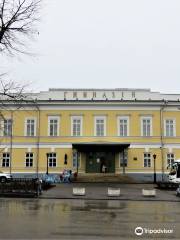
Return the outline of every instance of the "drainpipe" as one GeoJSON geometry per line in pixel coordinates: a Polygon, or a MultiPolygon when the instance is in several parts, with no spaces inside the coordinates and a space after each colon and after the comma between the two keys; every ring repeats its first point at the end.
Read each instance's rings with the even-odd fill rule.
{"type": "Polygon", "coordinates": [[[36,177],[39,178],[39,153],[40,137],[40,115],[41,117],[40,113],[40,109],[38,105],[37,106],[37,102],[35,102],[36,105],[35,106],[37,110],[37,140],[36,144],[37,148],[36,153],[37,154],[36,159],[36,177]]]}
{"type": "Polygon", "coordinates": [[[40,138],[40,110],[38,107],[38,119],[37,134],[37,159],[36,164],[37,178],[39,177],[39,152],[40,138]]]}
{"type": "Polygon", "coordinates": [[[164,101],[164,105],[160,107],[160,142],[161,146],[160,147],[161,153],[161,157],[162,167],[161,165],[162,169],[162,181],[164,181],[164,154],[163,147],[164,149],[163,134],[163,111],[165,107],[165,103],[166,104],[164,101]]]}
{"type": "Polygon", "coordinates": [[[11,110],[11,127],[10,142],[10,175],[12,172],[12,155],[13,141],[13,135],[12,131],[13,123],[13,110],[11,110]]]}

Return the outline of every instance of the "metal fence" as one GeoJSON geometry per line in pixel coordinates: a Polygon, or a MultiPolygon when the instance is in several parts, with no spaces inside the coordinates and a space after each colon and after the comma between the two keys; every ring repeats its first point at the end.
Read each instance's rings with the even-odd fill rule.
{"type": "Polygon", "coordinates": [[[11,181],[7,182],[1,182],[0,185],[0,197],[6,196],[15,197],[19,196],[24,197],[38,197],[41,193],[42,186],[41,185],[41,181],[38,179],[17,178],[16,178],[13,178],[11,181]]]}

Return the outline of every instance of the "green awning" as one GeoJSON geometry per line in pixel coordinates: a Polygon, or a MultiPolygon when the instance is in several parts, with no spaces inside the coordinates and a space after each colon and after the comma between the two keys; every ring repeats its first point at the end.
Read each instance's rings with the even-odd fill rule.
{"type": "Polygon", "coordinates": [[[72,145],[73,149],[75,149],[80,152],[120,152],[124,149],[128,148],[131,145],[128,143],[106,143],[108,142],[100,143],[96,143],[98,142],[92,143],[92,142],[90,143],[73,143],[72,145]]]}

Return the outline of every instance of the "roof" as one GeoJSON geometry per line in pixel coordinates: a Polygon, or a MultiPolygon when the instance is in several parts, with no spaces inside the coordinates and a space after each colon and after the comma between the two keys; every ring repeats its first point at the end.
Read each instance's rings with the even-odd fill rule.
{"type": "Polygon", "coordinates": [[[76,89],[68,88],[70,89],[62,88],[50,88],[49,91],[44,91],[37,93],[31,94],[32,99],[43,100],[49,100],[54,101],[52,100],[78,101],[76,100],[83,101],[118,101],[123,100],[127,101],[131,100],[144,101],[160,101],[164,100],[169,101],[180,101],[180,94],[167,94],[158,92],[154,92],[149,89],[122,88],[106,89],[92,89],[94,88],[87,89],[81,88],[83,89],[76,89]]]}

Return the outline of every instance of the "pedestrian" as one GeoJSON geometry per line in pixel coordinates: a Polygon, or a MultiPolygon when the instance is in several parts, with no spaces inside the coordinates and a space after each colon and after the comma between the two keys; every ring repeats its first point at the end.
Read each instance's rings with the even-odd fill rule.
{"type": "Polygon", "coordinates": [[[106,173],[106,170],[107,168],[105,164],[103,164],[102,167],[102,173],[106,173]]]}

